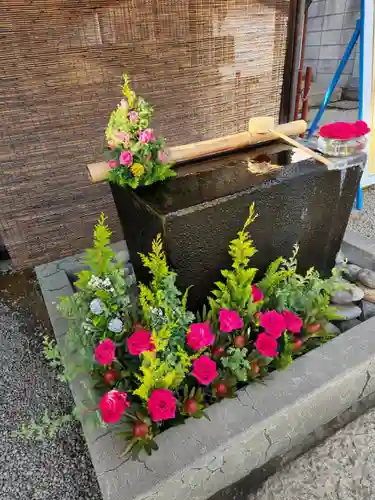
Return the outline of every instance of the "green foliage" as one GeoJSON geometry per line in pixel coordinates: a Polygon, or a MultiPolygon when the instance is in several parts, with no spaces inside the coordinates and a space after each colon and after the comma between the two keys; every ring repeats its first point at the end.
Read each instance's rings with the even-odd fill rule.
{"type": "Polygon", "coordinates": [[[37,441],[52,440],[56,438],[61,428],[71,424],[75,419],[75,414],[69,414],[51,417],[46,409],[43,415],[39,422],[37,422],[32,418],[29,424],[22,424],[19,430],[13,432],[13,437],[17,437],[33,441],[37,441]]]}
{"type": "Polygon", "coordinates": [[[246,229],[257,217],[254,204],[252,204],[249,211],[249,215],[243,227],[237,234],[237,238],[230,242],[229,247],[229,254],[232,259],[232,269],[220,271],[226,281],[215,282],[216,288],[212,293],[213,297],[209,297],[210,312],[209,317],[214,321],[218,316],[220,309],[225,308],[237,311],[244,318],[252,318],[258,307],[252,302],[252,285],[257,269],[249,267],[250,258],[256,253],[256,249],[250,236],[246,229]]]}
{"type": "Polygon", "coordinates": [[[270,265],[263,279],[258,285],[262,290],[265,296],[264,306],[269,309],[276,309],[280,310],[287,309],[301,316],[306,324],[337,318],[334,307],[330,305],[330,298],[334,291],[341,287],[338,278],[335,274],[329,279],[325,279],[320,276],[318,271],[313,268],[309,269],[304,276],[297,272],[297,263],[298,245],[295,244],[292,255],[289,259],[279,258],[270,265]]]}
{"type": "Polygon", "coordinates": [[[292,350],[292,346],[289,335],[285,331],[281,339],[280,355],[274,360],[275,366],[279,369],[283,370],[287,368],[291,364],[293,360],[292,355],[293,351],[292,350]]]}
{"type": "Polygon", "coordinates": [[[171,334],[168,345],[166,349],[168,352],[177,350],[177,346],[184,346],[187,328],[194,320],[194,314],[187,310],[187,289],[183,295],[176,285],[176,274],[169,269],[160,234],[152,243],[152,251],[147,255],[140,254],[144,266],[149,269],[152,279],[149,287],[143,284],[139,285],[140,294],[139,299],[146,325],[150,330],[157,330],[166,325],[171,329],[171,334]]]}
{"type": "Polygon", "coordinates": [[[48,362],[51,367],[56,370],[58,380],[66,382],[67,378],[64,373],[64,367],[61,356],[60,352],[54,340],[50,340],[48,336],[43,336],[43,353],[45,358],[48,362]]]}
{"type": "Polygon", "coordinates": [[[248,378],[248,371],[250,368],[250,364],[247,358],[248,348],[236,348],[230,347],[227,351],[227,356],[221,360],[222,364],[225,368],[229,369],[239,382],[246,382],[248,378]]]}
{"type": "Polygon", "coordinates": [[[139,133],[147,130],[153,132],[149,127],[153,114],[153,109],[142,97],[138,97],[131,88],[128,76],[124,73],[122,90],[124,97],[116,109],[111,113],[106,132],[106,138],[108,142],[108,148],[107,153],[110,159],[114,160],[117,164],[116,168],[111,168],[107,176],[107,181],[123,186],[128,186],[133,189],[143,185],[150,185],[155,182],[162,181],[174,176],[173,163],[168,161],[164,152],[165,144],[164,137],[154,137],[146,143],[139,141],[139,133]],[[120,160],[121,152],[129,152],[132,156],[132,160],[129,165],[121,165],[120,160]],[[129,120],[129,113],[136,114],[137,120],[129,120]]]}

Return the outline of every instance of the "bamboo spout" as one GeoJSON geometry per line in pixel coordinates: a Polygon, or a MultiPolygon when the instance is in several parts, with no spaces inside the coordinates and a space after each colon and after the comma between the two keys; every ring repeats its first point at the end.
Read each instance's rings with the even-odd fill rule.
{"type": "MultiPolygon", "coordinates": [[[[168,158],[172,161],[178,163],[196,159],[221,153],[229,152],[249,146],[275,140],[275,136],[272,132],[260,133],[250,133],[247,131],[223,137],[169,148],[168,158]]],[[[307,128],[307,123],[303,120],[298,120],[276,126],[274,131],[289,136],[296,136],[304,133],[307,128]]],[[[99,162],[87,165],[90,180],[94,183],[102,182],[109,170],[108,162],[99,162]]]]}

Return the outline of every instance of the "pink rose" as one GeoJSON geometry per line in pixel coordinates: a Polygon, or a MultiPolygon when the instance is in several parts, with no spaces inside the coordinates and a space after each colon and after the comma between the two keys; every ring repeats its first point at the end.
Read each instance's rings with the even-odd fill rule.
{"type": "Polygon", "coordinates": [[[277,352],[276,350],[278,346],[277,340],[273,337],[270,336],[265,333],[260,333],[257,338],[255,344],[258,351],[261,355],[268,357],[276,357],[278,353],[277,352]]]}
{"type": "Polygon", "coordinates": [[[99,403],[99,409],[101,410],[101,414],[102,418],[105,423],[115,423],[119,421],[122,415],[131,404],[127,401],[127,393],[116,390],[111,390],[104,395],[99,403]]]}
{"type": "Polygon", "coordinates": [[[203,323],[197,323],[191,324],[186,337],[187,345],[193,349],[193,350],[197,351],[206,347],[213,344],[215,338],[207,321],[203,323]]]}
{"type": "Polygon", "coordinates": [[[301,331],[303,324],[303,322],[301,318],[295,314],[287,310],[283,310],[282,314],[284,318],[287,330],[292,333],[297,334],[301,331]]]}
{"type": "Polygon", "coordinates": [[[161,150],[159,151],[158,152],[158,161],[163,164],[163,163],[167,163],[167,156],[165,152],[166,151],[161,150]]]}
{"type": "Polygon", "coordinates": [[[137,122],[139,119],[139,113],[133,110],[131,112],[130,110],[128,117],[129,117],[129,121],[133,123],[137,122]]]}
{"type": "Polygon", "coordinates": [[[131,152],[129,151],[122,151],[120,155],[120,164],[130,167],[133,161],[133,156],[131,152]]]}
{"type": "Polygon", "coordinates": [[[120,131],[115,133],[116,138],[121,142],[128,144],[129,143],[131,138],[130,134],[129,134],[125,132],[120,132],[120,131]]]}
{"type": "Polygon", "coordinates": [[[216,362],[211,359],[207,356],[204,355],[194,360],[193,365],[192,375],[197,379],[200,384],[204,385],[208,385],[216,378],[218,374],[216,364],[216,362]]]}
{"type": "Polygon", "coordinates": [[[261,301],[264,299],[264,296],[262,292],[257,286],[253,284],[252,287],[252,299],[254,303],[261,301]]]}
{"type": "Polygon", "coordinates": [[[112,161],[111,159],[108,163],[108,165],[112,170],[112,168],[116,168],[118,166],[118,162],[117,161],[112,159],[112,161]]]}
{"type": "Polygon", "coordinates": [[[138,137],[139,137],[139,141],[144,144],[147,144],[151,141],[155,139],[154,133],[153,129],[152,129],[149,128],[139,132],[138,137]]]}
{"type": "Polygon", "coordinates": [[[95,357],[98,363],[102,365],[108,365],[112,363],[115,358],[115,345],[111,339],[106,339],[98,344],[95,350],[95,357]]]}
{"type": "Polygon", "coordinates": [[[227,309],[221,309],[219,313],[220,330],[225,333],[229,333],[235,330],[241,329],[243,326],[243,321],[239,315],[236,311],[231,311],[227,309]]]}
{"type": "Polygon", "coordinates": [[[129,337],[127,341],[130,354],[137,356],[146,351],[155,351],[155,346],[153,342],[152,336],[150,332],[143,330],[136,331],[129,337]]]}
{"type": "Polygon", "coordinates": [[[260,317],[260,325],[265,329],[267,333],[275,338],[279,338],[284,330],[286,330],[286,326],[285,321],[283,315],[274,310],[273,310],[266,313],[262,313],[260,317]]]}
{"type": "Polygon", "coordinates": [[[148,410],[151,416],[151,419],[155,422],[171,419],[175,418],[176,408],[176,399],[171,391],[167,389],[154,389],[148,401],[148,410]]]}

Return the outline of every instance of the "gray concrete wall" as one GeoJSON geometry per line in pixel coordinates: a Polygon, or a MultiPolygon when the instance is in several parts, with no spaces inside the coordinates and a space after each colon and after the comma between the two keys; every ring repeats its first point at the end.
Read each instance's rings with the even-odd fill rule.
{"type": "MultiPolygon", "coordinates": [[[[354,31],[360,10],[360,0],[313,0],[308,12],[308,17],[304,66],[312,66],[315,81],[326,88],[329,84],[345,51],[347,45],[354,31]]],[[[359,53],[358,42],[338,84],[343,88],[358,88],[359,78],[359,53]]]]}

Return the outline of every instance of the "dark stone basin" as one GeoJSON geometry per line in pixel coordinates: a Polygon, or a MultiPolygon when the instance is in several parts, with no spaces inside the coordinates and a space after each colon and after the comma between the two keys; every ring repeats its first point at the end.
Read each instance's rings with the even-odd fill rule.
{"type": "Polygon", "coordinates": [[[299,260],[302,271],[314,266],[324,274],[333,267],[335,256],[339,249],[352,207],[365,156],[361,155],[350,159],[351,166],[338,170],[329,170],[323,165],[313,160],[296,161],[297,153],[294,149],[279,143],[274,143],[267,146],[251,149],[183,165],[178,168],[178,176],[170,181],[133,191],[113,185],[112,190],[133,265],[138,279],[146,282],[148,277],[142,267],[138,252],[149,252],[153,238],[160,232],[163,236],[170,264],[178,272],[180,287],[195,286],[190,292],[190,307],[195,308],[202,305],[214,282],[220,278],[220,269],[227,267],[230,261],[227,251],[229,241],[233,239],[247,217],[250,203],[254,202],[260,218],[249,228],[259,253],[253,257],[253,265],[259,268],[259,278],[271,260],[281,255],[289,256],[295,242],[300,244],[299,260]],[[269,168],[263,163],[257,165],[257,161],[280,165],[282,168],[269,168]],[[250,160],[252,172],[248,170],[250,160]]]}

